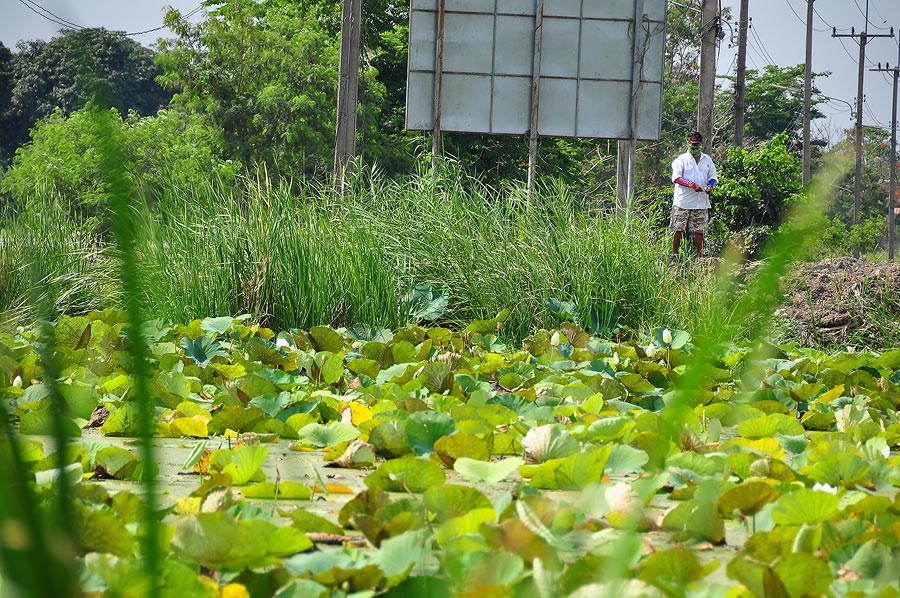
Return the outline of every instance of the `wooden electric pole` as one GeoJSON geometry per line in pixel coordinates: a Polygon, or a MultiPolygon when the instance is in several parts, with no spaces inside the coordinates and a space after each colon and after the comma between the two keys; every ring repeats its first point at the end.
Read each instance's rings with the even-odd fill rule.
{"type": "Polygon", "coordinates": [[[893,76],[893,95],[891,129],[890,160],[890,176],[889,193],[887,205],[888,249],[888,256],[890,260],[894,260],[895,242],[895,217],[894,212],[896,204],[897,182],[897,134],[898,86],[898,77],[900,77],[900,49],[898,49],[898,65],[892,68],[888,64],[883,67],[879,64],[878,68],[869,70],[884,72],[891,72],[893,76]]]}
{"type": "MultiPolygon", "coordinates": [[[[858,86],[856,107],[855,162],[853,222],[854,227],[859,223],[859,214],[861,194],[861,188],[863,121],[864,82],[865,62],[865,49],[869,38],[878,37],[893,37],[893,29],[887,34],[869,34],[865,29],[858,35],[852,27],[850,34],[837,34],[834,27],[832,37],[844,37],[859,38],[858,86]]],[[[859,257],[859,247],[855,246],[853,252],[855,257],[859,257]]],[[[866,21],[866,30],[868,24],[868,16],[866,21]]]]}
{"type": "Polygon", "coordinates": [[[341,40],[340,45],[339,80],[337,99],[336,135],[333,173],[336,188],[342,195],[346,192],[345,185],[345,177],[352,172],[354,162],[356,145],[356,127],[358,92],[358,81],[361,35],[361,8],[362,0],[342,0],[341,40]]]}
{"type": "Polygon", "coordinates": [[[700,81],[697,130],[703,137],[703,147],[708,153],[712,145],[713,124],[713,111],[715,76],[716,47],[720,30],[717,0],[702,0],[700,26],[701,43],[700,60],[700,81]]]}
{"type": "Polygon", "coordinates": [[[734,121],[734,143],[736,147],[742,148],[745,117],[745,87],[747,38],[749,26],[749,0],[741,0],[738,31],[737,73],[735,82],[734,121]]]}
{"type": "Polygon", "coordinates": [[[812,44],[814,0],[807,0],[806,31],[806,44],[804,90],[803,121],[803,147],[802,170],[802,182],[805,186],[809,182],[811,170],[811,107],[812,75],[812,44]]]}

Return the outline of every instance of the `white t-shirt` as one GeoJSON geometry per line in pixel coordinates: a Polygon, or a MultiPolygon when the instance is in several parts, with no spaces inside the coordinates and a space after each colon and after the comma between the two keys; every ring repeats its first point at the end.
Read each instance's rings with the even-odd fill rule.
{"type": "MultiPolygon", "coordinates": [[[[701,153],[699,164],[688,151],[675,158],[672,163],[672,183],[678,178],[695,183],[704,190],[712,179],[718,179],[714,163],[708,154],[701,153]]],[[[676,183],[674,189],[673,204],[683,209],[707,209],[711,207],[708,194],[704,191],[697,192],[690,188],[676,183]]]]}

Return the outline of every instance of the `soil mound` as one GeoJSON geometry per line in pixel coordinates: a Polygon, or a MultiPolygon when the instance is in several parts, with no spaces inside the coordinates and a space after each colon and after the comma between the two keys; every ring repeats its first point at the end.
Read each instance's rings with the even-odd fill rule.
{"type": "Polygon", "coordinates": [[[805,346],[819,346],[825,348],[853,346],[862,348],[879,349],[898,346],[900,342],[900,262],[874,262],[846,257],[841,257],[813,263],[799,264],[795,271],[783,280],[784,303],[775,315],[785,326],[788,337],[805,346]]]}

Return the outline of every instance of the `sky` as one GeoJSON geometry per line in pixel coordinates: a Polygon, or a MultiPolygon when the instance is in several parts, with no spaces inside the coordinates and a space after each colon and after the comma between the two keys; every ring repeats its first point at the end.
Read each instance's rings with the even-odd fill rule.
{"type": "MultiPolygon", "coordinates": [[[[895,28],[895,38],[872,37],[866,45],[863,124],[889,129],[891,124],[892,74],[868,71],[881,63],[898,66],[898,36],[900,32],[900,0],[814,0],[813,71],[831,71],[831,76],[816,78],[815,85],[826,95],[834,99],[820,108],[829,118],[813,121],[813,136],[835,140],[844,128],[852,128],[851,105],[855,108],[857,91],[859,38],[832,38],[832,27],[836,27],[839,34],[849,34],[852,26],[857,34],[865,29],[871,34],[888,34],[890,26],[895,28]],[[868,25],[865,16],[868,9],[868,25]]],[[[200,0],[0,0],[0,42],[12,49],[22,39],[49,39],[57,35],[62,22],[84,27],[103,27],[132,34],[132,38],[149,47],[157,38],[171,35],[162,25],[166,6],[174,6],[185,16],[200,8],[200,0]]],[[[747,67],[761,70],[768,64],[791,66],[804,63],[807,0],[748,0],[751,29],[748,38],[747,67]]],[[[737,23],[740,0],[720,0],[722,6],[732,8],[731,26],[725,25],[725,37],[720,44],[717,62],[717,75],[733,74],[736,65],[737,23]]],[[[201,18],[202,13],[196,11],[189,19],[194,22],[201,18]]],[[[680,3],[692,0],[669,0],[680,3]]]]}

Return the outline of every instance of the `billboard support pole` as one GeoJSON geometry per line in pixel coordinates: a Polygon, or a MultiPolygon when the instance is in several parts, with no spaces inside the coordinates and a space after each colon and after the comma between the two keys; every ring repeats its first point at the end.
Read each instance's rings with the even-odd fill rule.
{"type": "Polygon", "coordinates": [[[644,17],[644,0],[635,0],[633,35],[633,50],[631,92],[629,99],[628,139],[619,140],[617,144],[617,213],[620,217],[625,215],[632,201],[634,193],[636,148],[636,132],[638,119],[640,95],[642,84],[644,55],[646,51],[645,39],[643,35],[644,17]]]}
{"type": "Polygon", "coordinates": [[[436,54],[433,97],[433,119],[432,142],[432,158],[431,163],[433,172],[437,172],[438,159],[441,152],[441,113],[443,66],[444,42],[445,0],[440,0],[436,26],[437,30],[435,36],[436,54]]]}
{"type": "Polygon", "coordinates": [[[534,49],[531,94],[530,126],[529,133],[528,158],[527,193],[530,199],[533,195],[534,185],[536,174],[537,148],[539,133],[538,129],[539,111],[540,77],[542,46],[542,35],[544,4],[544,0],[536,0],[534,39],[534,49]]]}

